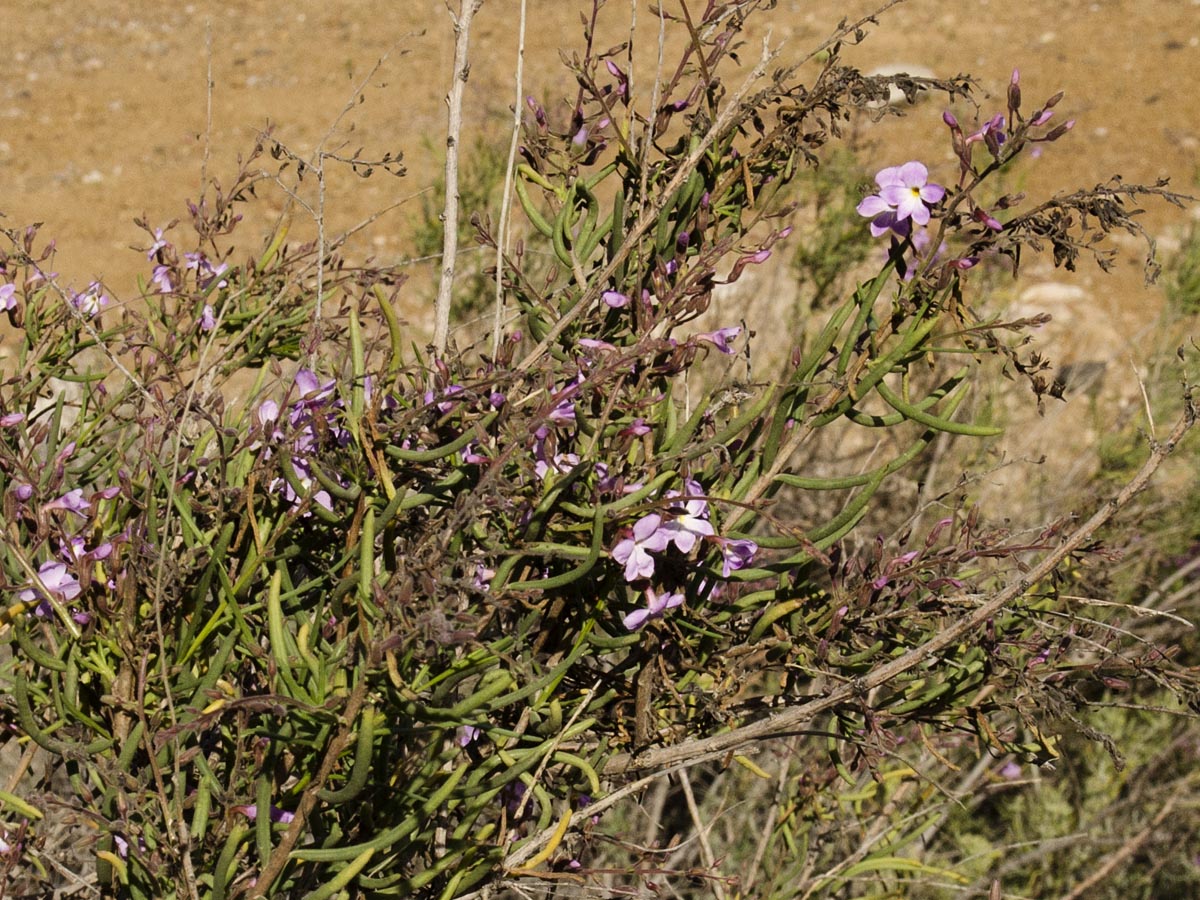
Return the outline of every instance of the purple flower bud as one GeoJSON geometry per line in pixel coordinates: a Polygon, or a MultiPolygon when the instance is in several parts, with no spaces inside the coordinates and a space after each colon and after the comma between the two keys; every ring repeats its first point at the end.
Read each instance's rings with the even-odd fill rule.
{"type": "Polygon", "coordinates": [[[0,417],[0,427],[11,427],[25,420],[25,413],[13,413],[0,417]]]}
{"type": "Polygon", "coordinates": [[[613,290],[607,290],[601,296],[603,302],[612,308],[623,308],[629,304],[630,299],[626,294],[613,290]]]}
{"type": "Polygon", "coordinates": [[[948,110],[943,112],[942,117],[945,124],[952,129],[960,127],[958,121],[954,115],[948,110]]]}

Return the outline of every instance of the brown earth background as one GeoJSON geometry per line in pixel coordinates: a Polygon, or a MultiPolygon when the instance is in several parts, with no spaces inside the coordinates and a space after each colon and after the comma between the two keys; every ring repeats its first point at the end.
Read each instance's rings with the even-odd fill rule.
{"type": "MultiPolygon", "coordinates": [[[[269,120],[276,136],[301,156],[312,152],[350,101],[351,105],[325,145],[370,156],[402,151],[409,175],[360,179],[339,167],[330,170],[326,209],[331,234],[403,200],[348,245],[348,256],[394,265],[412,255],[411,225],[440,165],[453,34],[446,6],[435,0],[410,2],[299,0],[283,4],[254,0],[165,4],[143,0],[78,0],[36,5],[3,0],[5,63],[0,68],[0,209],[4,228],[44,222],[43,235],[58,242],[53,268],[78,289],[97,277],[119,298],[135,296],[137,277],[149,278],[145,235],[131,223],[139,215],[155,226],[186,215],[185,200],[199,195],[206,154],[209,175],[227,183],[269,120]]],[[[1174,189],[1196,193],[1200,155],[1200,0],[908,0],[887,11],[863,44],[845,48],[843,59],[862,68],[924,69],[945,77],[966,72],[978,78],[982,110],[999,111],[1011,69],[1020,67],[1027,108],[1061,89],[1067,93],[1057,112],[1079,122],[1071,135],[1022,168],[1021,185],[1032,197],[1097,184],[1118,173],[1129,183],[1170,178],[1174,189]]],[[[1110,277],[1087,262],[1074,277],[1040,262],[1027,268],[1023,301],[1054,314],[1059,324],[1053,354],[1060,363],[1100,359],[1115,367],[1141,366],[1155,346],[1161,290],[1143,288],[1140,251],[1133,245],[1110,277]]],[[[486,0],[473,28],[465,146],[479,133],[503,136],[512,103],[518,0],[486,0]]],[[[592,3],[575,0],[530,0],[524,88],[552,109],[574,99],[574,81],[558,53],[580,46],[580,16],[592,3]]],[[[937,101],[925,101],[864,134],[860,155],[867,171],[913,158],[925,159],[937,180],[950,181],[956,171],[937,101]]],[[[826,38],[843,17],[853,20],[875,9],[878,3],[780,0],[774,10],[752,22],[741,61],[751,69],[764,36],[781,49],[780,63],[800,58],[826,38]]],[[[1142,221],[1168,251],[1178,243],[1193,211],[1151,203],[1142,221]]],[[[237,237],[243,256],[257,248],[285,199],[266,192],[237,237]]],[[[429,277],[417,277],[402,298],[415,331],[427,333],[432,294],[429,277]]],[[[627,39],[631,4],[610,0],[599,17],[600,47],[627,39]]],[[[638,2],[637,46],[652,60],[658,18],[649,3],[638,2]]],[[[1047,435],[1019,432],[1007,439],[1018,456],[1047,435]]],[[[1041,428],[1084,427],[1052,416],[1041,428]]],[[[1136,385],[1136,378],[1109,378],[1109,383],[1136,385]]],[[[1138,402],[1127,388],[1121,403],[1138,402]]]]}

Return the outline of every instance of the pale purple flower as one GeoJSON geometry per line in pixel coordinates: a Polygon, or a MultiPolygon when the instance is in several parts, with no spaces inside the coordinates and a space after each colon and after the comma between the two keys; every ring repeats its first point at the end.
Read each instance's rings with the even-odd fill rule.
{"type": "Polygon", "coordinates": [[[576,421],[576,412],[573,404],[568,400],[563,400],[556,405],[551,411],[548,416],[549,420],[559,423],[572,423],[576,421]]]}
{"type": "Polygon", "coordinates": [[[0,427],[8,428],[18,424],[25,420],[25,414],[17,412],[18,413],[11,413],[0,417],[0,427]]]}
{"type": "Polygon", "coordinates": [[[944,197],[945,191],[942,186],[928,182],[928,170],[921,162],[911,161],[901,166],[884,168],[878,172],[875,179],[879,189],[877,194],[869,196],[859,203],[855,210],[861,215],[871,219],[870,230],[873,236],[878,237],[890,231],[906,237],[910,229],[909,221],[925,226],[930,220],[930,205],[935,204],[944,197]]]}
{"type": "Polygon", "coordinates": [[[587,338],[581,338],[578,342],[581,347],[591,350],[603,350],[607,351],[611,350],[615,351],[617,349],[615,345],[602,340],[587,338]]]}
{"type": "Polygon", "coordinates": [[[199,328],[203,331],[208,332],[214,329],[216,325],[216,321],[213,306],[210,304],[204,304],[201,316],[199,320],[199,328]]]}
{"type": "MultiPolygon", "coordinates": [[[[292,466],[299,486],[307,493],[313,485],[315,480],[305,458],[292,456],[292,466]]],[[[268,486],[268,490],[282,493],[285,499],[295,507],[303,503],[304,497],[298,494],[287,479],[281,478],[276,478],[268,486]]],[[[312,496],[312,502],[330,511],[333,510],[332,496],[325,490],[319,488],[312,496]]],[[[305,510],[304,517],[310,516],[311,512],[305,510]]]]}
{"type": "Polygon", "coordinates": [[[893,170],[885,169],[876,177],[880,187],[879,197],[896,211],[897,221],[911,218],[917,225],[926,225],[930,219],[929,205],[936,204],[945,196],[944,187],[928,182],[928,170],[921,162],[911,161],[893,170]]]}
{"type": "Polygon", "coordinates": [[[152,283],[158,286],[159,292],[165,294],[170,293],[174,290],[174,286],[171,280],[171,270],[169,266],[160,264],[154,267],[151,280],[152,283]]]}
{"type": "Polygon", "coordinates": [[[317,405],[331,396],[336,385],[336,381],[332,379],[321,385],[315,373],[306,368],[302,368],[295,374],[294,385],[297,389],[300,401],[305,405],[317,405]]]}
{"type": "Polygon", "coordinates": [[[426,391],[423,397],[425,405],[434,405],[435,399],[438,411],[444,414],[449,412],[454,408],[456,401],[449,399],[464,392],[465,388],[457,384],[450,384],[444,390],[441,395],[436,394],[432,391],[426,391]]]}
{"type": "Polygon", "coordinates": [[[627,630],[632,631],[637,630],[648,620],[662,617],[667,610],[680,606],[684,601],[684,596],[679,593],[666,592],[661,594],[657,593],[652,587],[648,587],[646,591],[647,605],[624,616],[622,621],[627,630]]]}
{"type": "Polygon", "coordinates": [[[61,561],[48,560],[40,565],[38,572],[39,586],[32,586],[22,589],[16,596],[21,603],[29,603],[41,599],[35,611],[38,616],[50,615],[49,597],[54,597],[60,600],[69,601],[80,595],[82,589],[77,579],[61,561]]]}
{"type": "Polygon", "coordinates": [[[170,247],[170,243],[165,239],[161,228],[154,229],[154,236],[155,240],[151,246],[147,251],[147,259],[151,261],[160,250],[170,247]]]}
{"type": "Polygon", "coordinates": [[[99,282],[92,282],[83,293],[72,292],[70,299],[71,304],[81,313],[90,318],[98,315],[111,304],[111,299],[104,293],[99,282]]]}
{"type": "Polygon", "coordinates": [[[556,453],[551,460],[538,459],[535,465],[535,474],[544,481],[550,473],[566,474],[579,464],[579,456],[574,453],[556,453]]]}
{"type": "Polygon", "coordinates": [[[12,283],[0,285],[0,310],[5,311],[10,311],[14,309],[17,303],[16,296],[16,286],[12,283]]]}
{"type": "Polygon", "coordinates": [[[694,340],[705,341],[713,344],[720,353],[731,354],[735,351],[730,347],[729,342],[737,337],[741,331],[741,327],[728,327],[705,333],[694,334],[694,340]]]}
{"type": "Polygon", "coordinates": [[[256,417],[260,426],[265,427],[272,425],[276,422],[279,416],[280,408],[276,401],[268,399],[261,404],[256,412],[256,417]]]}
{"type": "Polygon", "coordinates": [[[81,515],[87,515],[91,510],[91,504],[83,497],[83,490],[77,488],[48,503],[43,507],[43,511],[56,510],[66,510],[81,515]]]}
{"type": "Polygon", "coordinates": [[[463,448],[462,455],[463,461],[469,464],[476,465],[486,464],[490,459],[488,455],[482,451],[481,446],[477,440],[472,440],[463,448]]]}
{"type": "MultiPolygon", "coordinates": [[[[672,518],[661,527],[661,531],[666,532],[670,541],[684,554],[689,554],[703,537],[715,535],[712,524],[708,520],[708,504],[702,495],[704,490],[695,480],[687,480],[685,484],[685,490],[689,496],[683,503],[674,505],[672,518]]],[[[667,496],[681,496],[674,491],[667,496]]]]}
{"type": "Polygon", "coordinates": [[[618,542],[611,552],[614,559],[625,567],[625,579],[631,582],[641,578],[651,577],[654,572],[654,558],[649,554],[663,551],[669,546],[671,538],[669,533],[662,528],[662,517],[658,514],[652,513],[639,520],[633,527],[631,535],[618,542]]]}
{"type": "Polygon", "coordinates": [[[219,289],[227,286],[227,280],[221,277],[228,269],[228,264],[223,262],[215,267],[201,251],[194,253],[185,253],[185,267],[196,272],[197,285],[202,289],[207,289],[215,280],[219,289]]]}
{"type": "Polygon", "coordinates": [[[465,748],[479,739],[481,732],[478,727],[471,725],[463,725],[458,728],[456,736],[456,743],[461,747],[465,748]]]}
{"type": "Polygon", "coordinates": [[[479,563],[476,567],[473,585],[476,590],[483,592],[490,590],[490,583],[495,574],[495,570],[486,567],[479,563]]]}
{"type": "Polygon", "coordinates": [[[626,295],[620,292],[613,290],[607,290],[600,296],[605,304],[612,308],[623,308],[629,304],[630,298],[626,295]]]}
{"type": "Polygon", "coordinates": [[[741,539],[717,538],[723,555],[722,577],[728,578],[733,571],[745,568],[753,559],[759,547],[752,539],[741,539]]]}

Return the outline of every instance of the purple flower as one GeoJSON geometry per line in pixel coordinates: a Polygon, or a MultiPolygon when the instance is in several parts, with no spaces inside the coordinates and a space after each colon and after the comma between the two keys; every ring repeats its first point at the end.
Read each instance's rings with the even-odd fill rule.
{"type": "Polygon", "coordinates": [[[482,733],[478,727],[471,725],[463,725],[458,728],[456,736],[456,742],[461,747],[465,748],[476,741],[482,733]]]}
{"type": "MultiPolygon", "coordinates": [[[[708,520],[708,504],[702,495],[703,490],[699,483],[690,479],[684,483],[688,497],[681,507],[677,505],[673,508],[678,511],[672,519],[663,525],[661,529],[682,553],[687,554],[691,552],[702,537],[715,535],[714,528],[708,520]]],[[[667,496],[680,496],[675,491],[667,496]]]]}
{"type": "Polygon", "coordinates": [[[641,416],[634,419],[630,425],[622,429],[618,434],[623,437],[632,436],[642,436],[651,432],[651,428],[641,416]]]}
{"type": "Polygon", "coordinates": [[[752,540],[744,539],[716,538],[721,548],[723,556],[722,576],[727,579],[732,571],[739,570],[745,567],[752,561],[758,549],[758,545],[752,540]]]}
{"type": "Polygon", "coordinates": [[[680,606],[685,600],[683,594],[667,592],[659,595],[652,587],[648,587],[646,591],[647,605],[624,616],[622,621],[627,630],[631,631],[638,630],[647,620],[661,618],[667,610],[680,606]]]}
{"type": "Polygon", "coordinates": [[[613,290],[609,290],[602,293],[601,298],[605,304],[612,308],[623,308],[629,304],[630,298],[626,295],[620,292],[613,290]]]}
{"type": "Polygon", "coordinates": [[[0,286],[0,310],[7,311],[11,311],[16,307],[17,301],[15,296],[17,287],[13,284],[4,284],[0,286]]]}
{"type": "Polygon", "coordinates": [[[216,323],[213,306],[210,304],[204,304],[201,316],[199,320],[199,328],[203,331],[207,332],[215,329],[216,323]]]}
{"type": "Polygon", "coordinates": [[[174,286],[171,280],[171,270],[169,266],[160,264],[155,266],[152,275],[151,282],[157,285],[160,293],[170,293],[174,290],[174,286]]]}
{"type": "Polygon", "coordinates": [[[701,333],[694,335],[694,340],[705,341],[713,344],[720,353],[731,354],[735,351],[729,346],[729,342],[737,337],[741,332],[741,327],[729,327],[706,333],[701,333]]]}
{"type": "Polygon", "coordinates": [[[70,301],[73,307],[84,315],[90,318],[97,316],[111,303],[111,299],[104,293],[99,282],[92,282],[84,293],[71,292],[70,301]]]}
{"type": "Polygon", "coordinates": [[[481,564],[477,564],[475,574],[473,581],[473,585],[476,590],[483,592],[490,590],[490,583],[495,574],[495,570],[486,567],[481,564]]]}
{"type": "Polygon", "coordinates": [[[215,267],[203,253],[185,253],[186,269],[195,269],[197,284],[202,290],[207,289],[215,280],[217,288],[223,288],[227,286],[227,280],[221,277],[229,268],[227,263],[220,263],[215,267]]]}
{"type": "Polygon", "coordinates": [[[41,564],[38,571],[38,580],[41,584],[23,589],[16,595],[21,603],[30,603],[36,600],[40,600],[35,612],[39,616],[49,615],[50,611],[49,597],[67,601],[72,600],[80,594],[82,589],[77,579],[62,562],[50,560],[41,564]]]}
{"type": "Polygon", "coordinates": [[[17,412],[18,413],[11,413],[0,417],[0,427],[8,428],[18,424],[25,420],[25,414],[17,412]]]}
{"type": "MultiPolygon", "coordinates": [[[[294,506],[300,506],[305,499],[296,492],[289,481],[283,478],[277,478],[270,483],[268,490],[281,492],[286,500],[294,506]]],[[[293,469],[296,474],[298,484],[307,492],[312,487],[314,479],[307,463],[303,458],[293,457],[292,462],[293,469]]],[[[332,498],[326,490],[321,489],[312,494],[312,501],[329,511],[333,510],[332,498]]],[[[311,512],[305,511],[304,517],[310,516],[311,512]]]]}
{"type": "Polygon", "coordinates": [[[856,208],[859,214],[872,220],[870,224],[871,235],[879,237],[891,230],[904,237],[910,231],[909,221],[923,226],[930,221],[930,205],[935,204],[944,197],[945,191],[942,186],[928,182],[928,170],[921,162],[911,161],[901,166],[886,168],[877,173],[875,180],[880,189],[877,194],[866,197],[856,208]]]}
{"type": "Polygon", "coordinates": [[[662,528],[662,517],[654,512],[639,520],[633,527],[632,534],[618,542],[611,552],[614,559],[625,566],[625,577],[627,581],[632,582],[638,579],[651,577],[654,572],[654,558],[649,554],[665,550],[669,546],[671,539],[670,533],[662,528]]]}
{"type": "Polygon", "coordinates": [[[591,350],[597,350],[614,351],[618,348],[609,342],[601,340],[588,338],[581,338],[578,342],[581,347],[591,350]]]}
{"type": "Polygon", "coordinates": [[[571,453],[556,453],[551,460],[538,459],[535,465],[535,474],[544,481],[551,472],[566,474],[579,464],[579,458],[577,454],[571,453]]]}
{"type": "Polygon", "coordinates": [[[154,229],[154,236],[155,240],[151,246],[147,251],[147,260],[153,260],[158,251],[171,247],[170,243],[165,239],[161,228],[154,229]]]}
{"type": "Polygon", "coordinates": [[[332,379],[321,385],[315,373],[308,369],[304,368],[298,371],[294,379],[294,385],[297,389],[299,394],[299,401],[296,406],[302,405],[307,406],[320,405],[331,396],[336,385],[336,381],[332,379]]]}
{"type": "Polygon", "coordinates": [[[55,500],[48,503],[43,507],[43,511],[56,510],[66,510],[81,515],[87,515],[91,510],[91,504],[84,499],[82,489],[73,489],[55,500]]]}
{"type": "Polygon", "coordinates": [[[442,399],[438,399],[438,395],[431,391],[426,391],[423,398],[426,405],[433,405],[435,400],[437,400],[436,406],[439,412],[444,414],[449,412],[455,407],[455,401],[447,398],[463,393],[465,389],[461,385],[455,384],[450,384],[445,389],[441,395],[442,399]]]}

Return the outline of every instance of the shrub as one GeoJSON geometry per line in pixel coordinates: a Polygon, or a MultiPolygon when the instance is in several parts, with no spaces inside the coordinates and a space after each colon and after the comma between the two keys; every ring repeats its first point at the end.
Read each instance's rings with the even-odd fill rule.
{"type": "Polygon", "coordinates": [[[869,876],[891,890],[909,878],[969,878],[914,851],[916,839],[946,816],[912,766],[968,752],[1030,763],[1054,758],[1063,721],[1089,733],[1077,714],[1115,669],[1177,689],[1182,672],[1158,647],[1124,643],[1113,623],[1061,624],[1060,566],[1086,563],[1096,531],[1133,498],[1192,424],[1193,407],[1124,488],[1080,526],[1062,520],[1029,537],[988,526],[979,509],[947,497],[937,521],[852,547],[845,541],[889,485],[941,434],[984,440],[999,430],[964,414],[983,359],[998,358],[1040,397],[1051,389],[1036,357],[1022,356],[1021,323],[977,319],[965,299],[979,261],[1046,250],[1068,268],[1117,228],[1138,232],[1127,201],[1166,190],[1113,183],[1032,204],[988,194],[991,177],[1033,146],[1062,138],[1054,97],[1030,110],[1014,72],[1005,107],[975,127],[945,118],[959,173],[943,188],[921,162],[896,159],[856,209],[888,254],[851,289],[824,298],[792,332],[785,371],[765,384],[733,384],[715,363],[752,339],[735,325],[698,330],[719,286],[738,281],[784,246],[792,177],[827,154],[845,117],[899,89],[965,96],[967,81],[865,76],[840,61],[837,44],[864,24],[840,28],[814,80],[764,54],[746,77],[729,81],[740,25],[769,3],[711,2],[694,23],[663,16],[687,35],[678,65],[664,69],[652,107],[623,50],[587,49],[573,65],[580,94],[562,129],[531,99],[514,183],[531,231],[511,252],[479,217],[477,240],[500,252],[502,293],[520,314],[489,351],[410,347],[395,307],[394,272],[354,268],[323,243],[292,249],[282,234],[244,260],[233,243],[263,147],[294,160],[266,138],[228,190],[189,207],[194,240],[147,227],[153,288],[119,318],[104,285],[76,294],[58,287],[35,229],[9,235],[3,297],[21,345],[3,390],[4,573],[12,594],[3,678],[8,734],[47,764],[40,783],[0,797],[10,818],[9,859],[39,860],[39,820],[61,808],[87,827],[87,851],[102,891],[132,897],[461,896],[531,879],[587,880],[602,854],[639,879],[693,875],[719,894],[732,885],[709,841],[690,779],[707,777],[731,790],[772,778],[763,835],[729,837],[767,893],[829,896],[869,876]],[[699,849],[678,859],[602,836],[596,818],[674,773],[699,849]],[[886,436],[869,466],[797,465],[806,446],[826,431],[886,436]],[[56,770],[70,785],[70,800],[47,793],[56,770]],[[56,380],[79,385],[78,401],[55,388],[56,380]]]}

